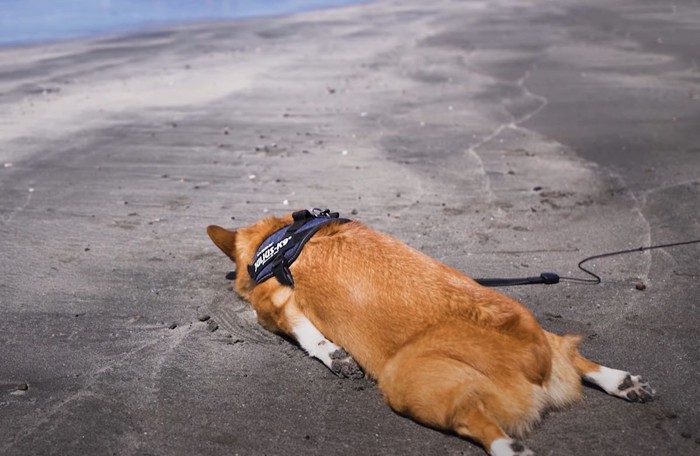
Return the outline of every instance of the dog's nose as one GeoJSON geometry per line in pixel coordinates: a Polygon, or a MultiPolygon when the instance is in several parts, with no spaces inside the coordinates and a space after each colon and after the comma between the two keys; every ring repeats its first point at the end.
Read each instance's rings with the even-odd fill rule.
{"type": "Polygon", "coordinates": [[[235,270],[226,274],[225,278],[229,280],[235,280],[236,278],[237,273],[235,270]]]}

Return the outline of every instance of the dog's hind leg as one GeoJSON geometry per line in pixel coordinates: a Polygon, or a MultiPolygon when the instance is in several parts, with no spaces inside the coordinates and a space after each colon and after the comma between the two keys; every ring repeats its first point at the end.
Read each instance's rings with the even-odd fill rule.
{"type": "Polygon", "coordinates": [[[534,452],[528,448],[521,442],[507,436],[503,430],[490,418],[484,413],[476,408],[470,408],[461,413],[456,414],[453,425],[456,433],[461,436],[473,439],[481,443],[491,456],[534,456],[534,452]]]}
{"type": "MultiPolygon", "coordinates": [[[[415,347],[405,347],[387,362],[378,379],[379,386],[390,406],[397,412],[431,427],[452,431],[463,437],[473,440],[480,444],[493,456],[530,456],[534,454],[519,441],[511,438],[499,424],[489,407],[493,406],[495,402],[504,402],[499,397],[499,391],[484,374],[461,361],[431,348],[424,349],[415,347]]],[[[507,414],[514,412],[519,415],[521,409],[528,409],[527,405],[517,400],[505,400],[512,409],[504,411],[501,407],[499,412],[507,414]]]]}
{"type": "Polygon", "coordinates": [[[577,371],[585,381],[589,382],[599,387],[609,394],[625,399],[631,402],[648,402],[654,399],[655,392],[648,383],[642,381],[640,376],[633,375],[628,372],[599,365],[583,357],[578,352],[574,358],[574,365],[577,371]]]}

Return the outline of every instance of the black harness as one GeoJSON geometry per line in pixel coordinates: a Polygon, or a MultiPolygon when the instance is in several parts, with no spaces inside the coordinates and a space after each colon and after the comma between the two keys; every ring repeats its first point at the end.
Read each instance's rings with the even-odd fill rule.
{"type": "Polygon", "coordinates": [[[247,266],[248,273],[255,282],[259,284],[274,276],[283,285],[294,287],[294,281],[289,268],[294,261],[298,258],[304,246],[319,229],[330,222],[347,223],[350,219],[340,218],[338,213],[314,208],[310,211],[302,210],[293,213],[293,223],[282,228],[274,233],[264,241],[256,253],[253,264],[247,266]]]}

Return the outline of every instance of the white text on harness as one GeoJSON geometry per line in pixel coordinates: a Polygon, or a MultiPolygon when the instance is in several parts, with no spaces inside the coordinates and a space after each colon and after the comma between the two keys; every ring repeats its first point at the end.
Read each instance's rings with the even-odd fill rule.
{"type": "Polygon", "coordinates": [[[262,251],[256,260],[254,265],[256,273],[259,268],[263,266],[272,258],[278,253],[280,249],[287,245],[287,244],[292,237],[291,235],[273,244],[272,244],[262,251]]]}

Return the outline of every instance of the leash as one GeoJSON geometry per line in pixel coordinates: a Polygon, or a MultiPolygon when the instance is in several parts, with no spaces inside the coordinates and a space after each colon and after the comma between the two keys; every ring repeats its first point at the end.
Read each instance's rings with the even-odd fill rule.
{"type": "Polygon", "coordinates": [[[695,240],[648,246],[644,246],[637,248],[617,251],[600,254],[588,257],[582,260],[578,264],[578,268],[593,278],[566,277],[550,272],[544,272],[539,276],[519,278],[485,278],[473,279],[478,283],[484,286],[495,287],[540,284],[555,284],[561,281],[567,281],[590,285],[600,284],[602,281],[601,277],[583,266],[584,263],[592,260],[619,255],[656,249],[680,246],[698,243],[700,243],[700,239],[695,240]]]}

